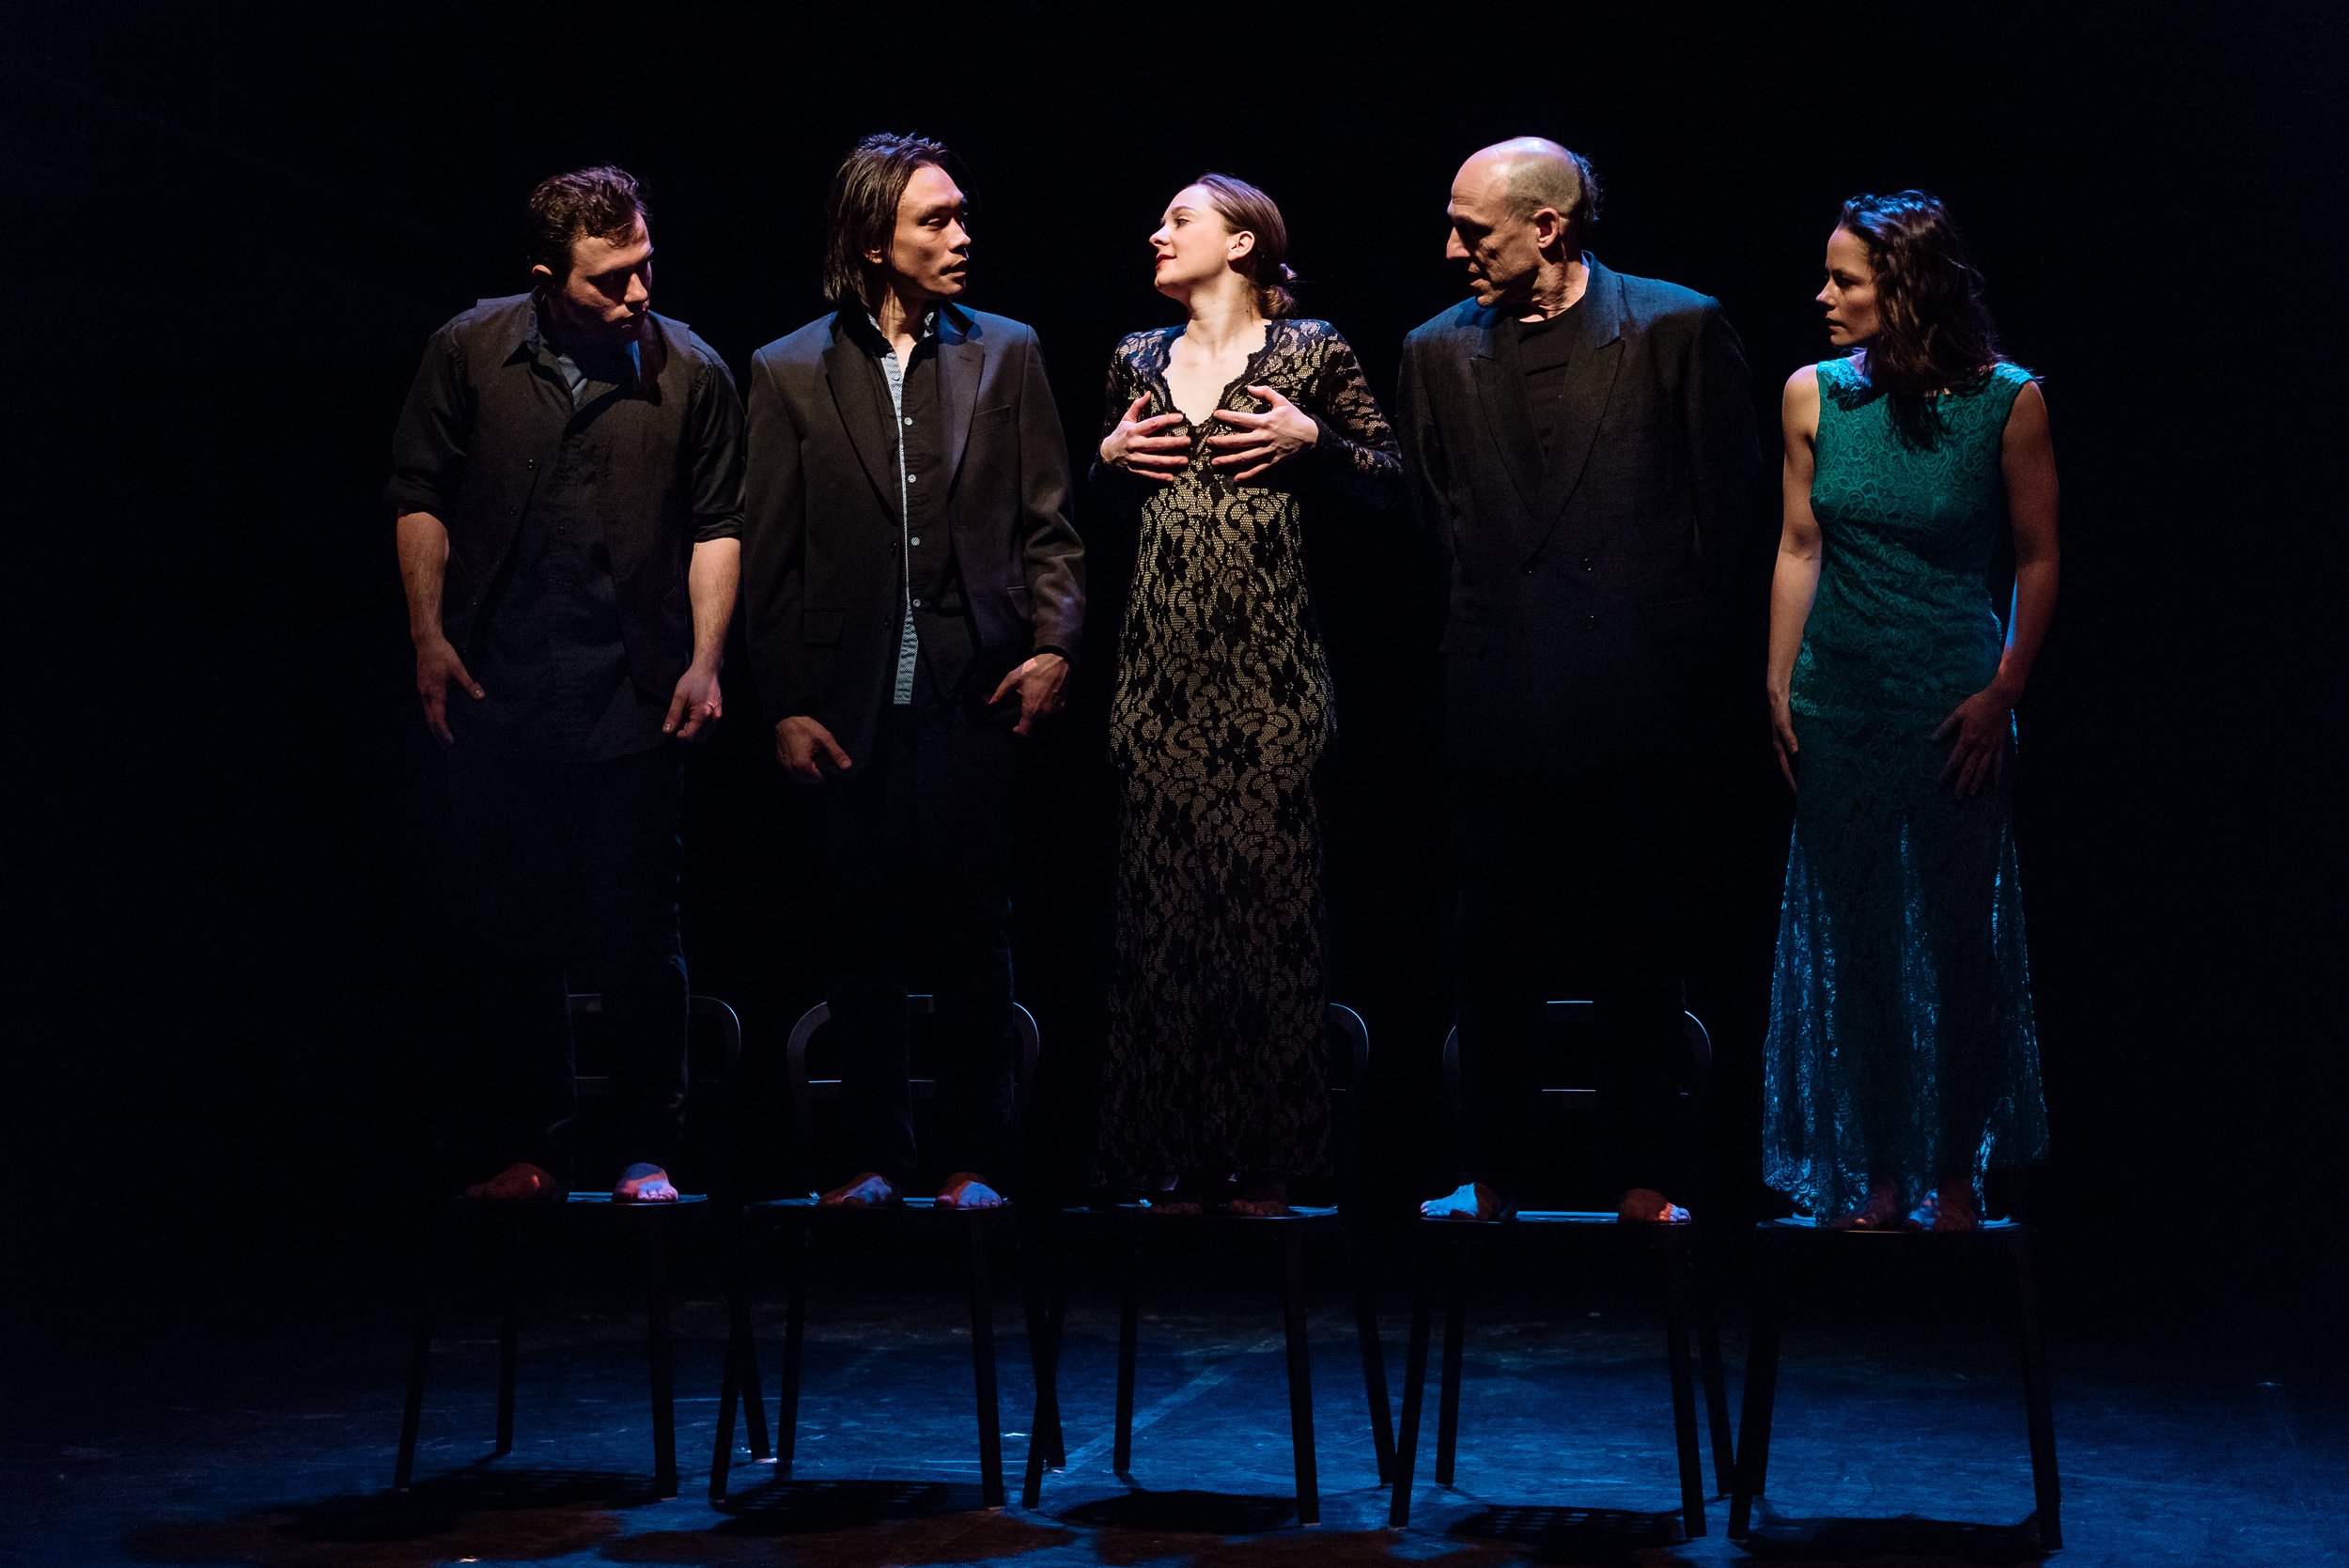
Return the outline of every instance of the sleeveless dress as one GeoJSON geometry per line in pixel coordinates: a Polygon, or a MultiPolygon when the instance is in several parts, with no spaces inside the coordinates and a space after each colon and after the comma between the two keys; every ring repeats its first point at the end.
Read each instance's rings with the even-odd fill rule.
{"type": "Polygon", "coordinates": [[[1795,828],[1783,891],[1766,1061],[1766,1180],[1821,1219],[1856,1210],[1876,1179],[1897,1182],[1904,1208],[1915,1205],[1941,1176],[1970,1172],[1978,1205],[1986,1168],[2043,1157],[2047,1138],[2010,808],[2015,771],[2011,727],[2003,777],[1962,802],[1939,777],[1950,745],[1932,737],[1960,702],[1990,684],[2004,636],[1985,579],[2008,520],[2000,459],[2003,427],[2028,373],[2001,363],[1977,390],[1937,397],[1942,434],[1929,448],[1913,445],[1894,424],[1890,406],[1846,360],[1817,365],[1820,404],[1812,504],[1822,536],[1822,572],[1792,680],[1791,704],[1798,751],[1795,828]]]}
{"type": "MultiPolygon", "coordinates": [[[[1269,383],[1321,425],[1316,443],[1245,484],[1211,465],[1206,437],[1235,427],[1193,428],[1190,464],[1168,486],[1102,469],[1099,479],[1138,508],[1137,561],[1121,639],[1110,723],[1112,759],[1123,783],[1113,940],[1096,1176],[1104,1183],[1140,1187],[1170,1174],[1305,1176],[1327,1169],[1329,1133],[1320,828],[1313,777],[1332,729],[1329,670],[1310,596],[1300,532],[1303,510],[1330,490],[1378,505],[1400,497],[1400,449],[1346,341],[1325,321],[1279,318],[1217,406],[1262,412],[1246,386],[1269,383]]],[[[1164,375],[1180,327],[1131,334],[1113,351],[1106,397],[1109,426],[1145,393],[1150,414],[1177,411],[1164,375]]]]}

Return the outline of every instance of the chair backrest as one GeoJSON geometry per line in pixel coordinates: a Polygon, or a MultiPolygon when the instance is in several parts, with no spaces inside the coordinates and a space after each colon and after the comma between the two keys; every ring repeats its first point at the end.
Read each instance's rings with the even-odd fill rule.
{"type": "MultiPolygon", "coordinates": [[[[1708,1030],[1693,1013],[1683,1011],[1683,1036],[1688,1054],[1688,1094],[1701,1099],[1713,1064],[1713,1052],[1708,1030]]],[[[1455,1122],[1460,1112],[1459,1032],[1456,1025],[1448,1032],[1444,1047],[1443,1068],[1446,1095],[1455,1122]]],[[[1548,1021],[1567,1030],[1591,1027],[1593,1004],[1587,1000],[1554,1000],[1547,1003],[1548,1021]]],[[[1589,1086],[1544,1083],[1544,1095],[1588,1096],[1595,1093],[1589,1086]]]]}
{"type": "MultiPolygon", "coordinates": [[[[732,1081],[739,1067],[742,1037],[740,1021],[733,1007],[720,999],[695,994],[689,998],[688,1044],[689,1084],[719,1086],[732,1081]]],[[[584,1041],[588,1048],[583,1053],[587,1068],[575,1078],[582,1097],[608,1097],[611,1080],[595,1050],[595,1022],[603,1017],[602,997],[598,993],[571,993],[568,1000],[575,1042],[584,1041]]]]}
{"type": "MultiPolygon", "coordinates": [[[[732,1140],[725,1098],[739,1073],[743,1027],[731,1005],[714,997],[695,995],[689,997],[687,1041],[687,1093],[681,1147],[677,1151],[682,1178],[701,1186],[723,1178],[732,1140]]],[[[568,998],[578,1071],[574,1079],[583,1110],[609,1098],[612,1082],[599,1035],[604,1010],[600,994],[581,992],[568,998]]],[[[609,1156],[613,1151],[600,1144],[604,1135],[598,1121],[584,1118],[582,1132],[583,1148],[609,1156]]]]}
{"type": "Polygon", "coordinates": [[[1363,1112],[1363,1093],[1369,1063],[1369,1043],[1366,1024],[1360,1015],[1345,1004],[1332,1002],[1326,1007],[1326,1033],[1330,1052],[1328,1079],[1332,1100],[1332,1141],[1333,1162],[1340,1194],[1351,1194],[1359,1176],[1363,1112]]]}
{"type": "MultiPolygon", "coordinates": [[[[802,1150],[811,1147],[815,1133],[814,1106],[818,1103],[837,1103],[843,1091],[841,1079],[810,1077],[809,1049],[818,1031],[831,1020],[829,1001],[810,1007],[796,1022],[786,1041],[786,1065],[795,1127],[802,1150]]],[[[1023,1005],[1014,1001],[1011,1011],[1020,1045],[1014,1063],[1015,1090],[1023,1091],[1034,1082],[1040,1056],[1040,1035],[1035,1020],[1023,1005]]],[[[933,996],[918,992],[906,997],[910,1016],[920,1017],[935,1017],[936,1007],[933,996]]],[[[916,1101],[935,1099],[936,1080],[929,1078],[915,1078],[909,1081],[916,1101]]]]}

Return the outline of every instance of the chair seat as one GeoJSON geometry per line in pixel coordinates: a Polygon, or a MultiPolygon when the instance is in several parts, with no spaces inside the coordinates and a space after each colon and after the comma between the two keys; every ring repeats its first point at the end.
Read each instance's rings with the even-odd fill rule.
{"type": "Polygon", "coordinates": [[[459,1215],[479,1219],[524,1219],[586,1212],[603,1212],[657,1217],[665,1213],[701,1208],[710,1203],[708,1194],[681,1194],[677,1199],[663,1203],[617,1202],[608,1190],[570,1191],[561,1203],[538,1200],[500,1200],[474,1198],[460,1193],[449,1201],[459,1215]]]}
{"type": "Polygon", "coordinates": [[[1853,1240],[1878,1242],[1900,1237],[1957,1245],[1986,1240],[2010,1241],[2025,1234],[2024,1224],[2012,1219],[1985,1220],[1974,1231],[1932,1232],[1907,1229],[1870,1230],[1842,1228],[1819,1223],[1812,1218],[1798,1216],[1761,1221],[1756,1225],[1756,1235],[1796,1243],[1838,1243],[1853,1240]]]}
{"type": "Polygon", "coordinates": [[[1117,1214],[1149,1225],[1219,1232],[1239,1228],[1325,1228],[1342,1219],[1340,1209],[1333,1205],[1293,1205],[1287,1215],[1268,1216],[1237,1215],[1218,1211],[1190,1214],[1160,1214],[1143,1203],[1122,1203],[1107,1208],[1081,1212],[1117,1214]]]}
{"type": "Polygon", "coordinates": [[[779,1219],[808,1216],[839,1222],[850,1219],[865,1223],[891,1222],[976,1222],[1010,1217],[1019,1211],[1011,1202],[988,1208],[963,1208],[941,1204],[932,1197],[910,1197],[887,1204],[856,1206],[842,1204],[825,1205],[814,1195],[801,1197],[763,1200],[744,1204],[744,1213],[751,1218],[779,1219]]]}

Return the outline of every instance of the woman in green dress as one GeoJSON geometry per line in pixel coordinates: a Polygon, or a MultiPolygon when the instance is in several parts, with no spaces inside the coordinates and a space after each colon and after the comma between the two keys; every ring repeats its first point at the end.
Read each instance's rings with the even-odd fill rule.
{"type": "Polygon", "coordinates": [[[1941,202],[1911,191],[1847,201],[1828,244],[1824,304],[1831,344],[1846,355],[1796,372],[1784,389],[1783,530],[1774,582],[1767,678],[1779,759],[1796,797],[1796,822],[1783,894],[1766,1064],[1766,1178],[1820,1222],[1863,1228],[1976,1229],[1986,1169],[2044,1155],[2046,1134],[2010,812],[2015,758],[2013,715],[2051,617],[2058,582],[2057,482],[2046,406],[2034,379],[1999,354],[1976,272],[1941,202]],[[2002,629],[1987,578],[2003,534],[2015,561],[2011,611],[2002,629]]]}

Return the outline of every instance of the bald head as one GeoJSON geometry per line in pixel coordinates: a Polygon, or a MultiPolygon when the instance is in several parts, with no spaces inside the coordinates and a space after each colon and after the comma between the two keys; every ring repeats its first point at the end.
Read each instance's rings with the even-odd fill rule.
{"type": "Polygon", "coordinates": [[[1586,161],[1561,145],[1545,137],[1512,138],[1479,150],[1464,163],[1456,183],[1464,185],[1473,181],[1480,184],[1516,218],[1530,219],[1544,208],[1556,211],[1579,232],[1595,211],[1596,190],[1586,161]]]}
{"type": "Polygon", "coordinates": [[[1597,189],[1586,161],[1557,143],[1528,136],[1502,142],[1478,151],[1459,168],[1446,213],[1451,229],[1445,255],[1465,264],[1471,288],[1482,305],[1532,308],[1549,315],[1579,297],[1582,237],[1595,212],[1597,189]]]}

